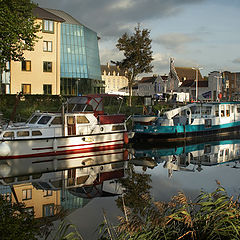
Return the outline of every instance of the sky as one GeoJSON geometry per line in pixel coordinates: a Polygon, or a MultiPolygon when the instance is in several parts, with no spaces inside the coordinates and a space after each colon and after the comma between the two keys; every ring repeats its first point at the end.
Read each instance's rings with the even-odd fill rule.
{"type": "Polygon", "coordinates": [[[152,74],[164,75],[169,73],[169,58],[174,58],[175,66],[180,67],[197,67],[202,68],[201,73],[206,76],[212,71],[225,71],[240,72],[240,33],[239,29],[240,21],[240,0],[57,0],[34,0],[34,2],[39,4],[39,7],[56,9],[64,11],[71,15],[84,25],[96,32],[101,39],[99,41],[99,51],[101,64],[105,64],[113,60],[119,60],[123,59],[123,54],[116,47],[117,40],[126,32],[132,34],[138,23],[141,27],[150,30],[150,37],[152,40],[152,48],[154,61],[152,62],[154,66],[152,74]]]}

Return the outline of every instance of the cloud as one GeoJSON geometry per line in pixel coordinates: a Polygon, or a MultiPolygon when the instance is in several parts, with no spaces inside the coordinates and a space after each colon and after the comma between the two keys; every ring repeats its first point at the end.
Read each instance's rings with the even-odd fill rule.
{"type": "Polygon", "coordinates": [[[240,63],[240,58],[237,58],[232,61],[232,62],[238,64],[240,63]]]}
{"type": "Polygon", "coordinates": [[[97,0],[59,0],[56,6],[56,1],[52,0],[35,0],[39,5],[40,7],[55,8],[65,11],[90,28],[96,31],[101,37],[120,37],[124,32],[129,31],[128,25],[136,25],[139,23],[143,23],[149,20],[159,19],[178,14],[183,11],[185,5],[196,4],[206,1],[206,0],[132,0],[97,0]]]}
{"type": "Polygon", "coordinates": [[[170,49],[176,51],[183,51],[186,44],[195,42],[201,40],[197,37],[193,36],[189,34],[177,33],[168,33],[170,34],[161,35],[157,37],[154,39],[152,40],[156,43],[164,46],[165,48],[170,49]]]}

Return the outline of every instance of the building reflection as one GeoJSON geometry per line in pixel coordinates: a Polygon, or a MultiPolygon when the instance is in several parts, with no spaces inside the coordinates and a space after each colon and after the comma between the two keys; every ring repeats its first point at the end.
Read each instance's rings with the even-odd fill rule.
{"type": "Polygon", "coordinates": [[[85,166],[78,167],[67,169],[58,169],[47,172],[38,172],[37,166],[34,170],[35,165],[25,165],[25,170],[20,173],[23,175],[17,175],[15,169],[13,172],[11,168],[16,168],[20,163],[15,161],[10,165],[3,162],[1,163],[0,178],[0,193],[6,198],[13,202],[24,203],[27,211],[34,212],[35,218],[41,218],[50,217],[54,220],[63,215],[67,215],[73,211],[84,206],[90,202],[92,198],[115,196],[121,193],[121,188],[118,182],[118,179],[124,177],[126,166],[127,168],[128,154],[127,149],[117,149],[114,151],[108,152],[100,158],[98,155],[97,162],[93,159],[85,166]]]}

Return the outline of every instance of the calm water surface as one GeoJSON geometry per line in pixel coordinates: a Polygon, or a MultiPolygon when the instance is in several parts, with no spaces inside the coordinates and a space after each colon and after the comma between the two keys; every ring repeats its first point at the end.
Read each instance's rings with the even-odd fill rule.
{"type": "MultiPolygon", "coordinates": [[[[216,181],[219,181],[229,194],[237,196],[239,194],[240,166],[240,139],[228,139],[221,141],[217,141],[195,144],[185,144],[177,146],[171,145],[163,146],[159,144],[148,146],[141,145],[128,148],[128,158],[126,158],[126,149],[118,150],[112,154],[100,164],[84,168],[60,170],[58,169],[54,172],[39,173],[33,169],[31,173],[25,176],[7,176],[1,177],[2,188],[1,192],[10,193],[13,188],[19,201],[23,201],[28,207],[34,209],[35,213],[38,217],[50,216],[53,215],[57,216],[58,212],[54,206],[58,205],[65,210],[65,219],[77,226],[79,231],[84,239],[97,239],[98,226],[103,222],[103,212],[105,212],[107,217],[112,223],[116,223],[117,216],[122,215],[121,211],[116,204],[116,200],[121,198],[121,194],[124,188],[133,188],[130,198],[131,204],[138,200],[137,195],[149,190],[155,201],[168,201],[175,194],[182,191],[193,199],[198,195],[201,190],[210,192],[215,190],[217,186],[216,181]],[[31,189],[31,198],[29,195],[27,189],[31,189]],[[127,182],[128,179],[133,182],[127,182]]],[[[54,222],[58,225],[58,220],[54,222]]]]}

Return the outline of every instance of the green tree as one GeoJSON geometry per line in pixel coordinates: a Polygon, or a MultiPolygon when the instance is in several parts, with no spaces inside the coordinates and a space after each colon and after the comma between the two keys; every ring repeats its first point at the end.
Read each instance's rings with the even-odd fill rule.
{"type": "Polygon", "coordinates": [[[139,74],[152,72],[152,67],[151,63],[153,59],[152,57],[151,44],[152,40],[150,38],[150,31],[147,29],[140,29],[140,25],[138,24],[133,35],[129,35],[126,33],[123,34],[121,38],[118,39],[116,46],[119,50],[123,52],[125,58],[121,61],[116,62],[112,61],[114,63],[126,72],[126,76],[128,79],[129,96],[130,94],[129,104],[131,107],[132,87],[136,78],[139,74]]]}
{"type": "Polygon", "coordinates": [[[37,239],[37,237],[36,237],[39,233],[39,228],[38,228],[36,220],[34,220],[34,218],[33,214],[27,212],[23,204],[12,203],[1,196],[0,197],[0,238],[6,240],[13,240],[11,239],[18,240],[28,240],[37,239]]]}
{"type": "Polygon", "coordinates": [[[6,63],[12,60],[17,61],[25,60],[23,54],[25,50],[33,50],[34,45],[38,38],[36,34],[39,30],[40,26],[34,22],[35,19],[32,13],[33,9],[36,5],[29,0],[0,0],[0,62],[0,73],[6,69],[6,63]]]}

